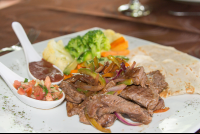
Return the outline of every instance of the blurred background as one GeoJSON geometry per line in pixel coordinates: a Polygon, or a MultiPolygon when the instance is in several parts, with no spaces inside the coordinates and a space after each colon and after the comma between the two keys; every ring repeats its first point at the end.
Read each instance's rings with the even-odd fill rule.
{"type": "MultiPolygon", "coordinates": [[[[140,5],[144,6],[139,10],[146,9],[149,11],[145,16],[138,17],[128,13],[129,16],[119,11],[126,10],[123,7],[119,9],[121,5],[133,3],[133,1],[127,0],[0,0],[0,49],[14,45],[18,42],[17,38],[11,27],[12,21],[17,21],[21,23],[27,33],[32,28],[40,31],[40,34],[34,43],[60,36],[84,30],[95,27],[98,27],[106,29],[111,29],[119,33],[158,43],[167,46],[172,46],[181,51],[185,52],[198,58],[200,58],[200,24],[199,26],[200,18],[200,0],[140,0],[140,5]]],[[[8,52],[0,53],[1,56],[8,52]]],[[[131,10],[130,6],[128,10],[131,10]]]]}
{"type": "Polygon", "coordinates": [[[56,37],[76,32],[94,27],[98,27],[106,29],[111,29],[117,32],[142,39],[168,46],[173,46],[182,51],[190,54],[196,57],[200,57],[200,49],[199,45],[200,41],[200,24],[199,26],[200,18],[199,14],[188,14],[181,16],[175,12],[183,12],[196,13],[200,12],[200,4],[199,0],[140,0],[140,3],[146,7],[147,6],[150,11],[149,15],[141,17],[133,17],[127,16],[117,10],[121,5],[130,3],[130,0],[83,0],[79,1],[73,0],[0,0],[0,41],[1,39],[0,49],[7,46],[10,46],[17,43],[18,41],[11,27],[12,21],[17,21],[21,23],[26,31],[32,28],[42,31],[35,42],[37,42],[56,37]]]}
{"type": "Polygon", "coordinates": [[[98,27],[106,29],[111,29],[117,32],[142,39],[168,46],[173,46],[177,49],[199,58],[200,58],[200,24],[199,26],[200,18],[200,0],[140,0],[139,2],[151,12],[148,16],[136,17],[127,16],[121,12],[118,11],[119,6],[130,3],[130,0],[83,0],[79,1],[73,0],[0,0],[0,41],[1,39],[0,49],[7,46],[10,46],[17,43],[18,41],[11,27],[12,21],[17,21],[21,23],[26,31],[27,32],[32,28],[41,31],[41,32],[35,43],[41,41],[60,36],[76,32],[94,27],[98,27]]]}

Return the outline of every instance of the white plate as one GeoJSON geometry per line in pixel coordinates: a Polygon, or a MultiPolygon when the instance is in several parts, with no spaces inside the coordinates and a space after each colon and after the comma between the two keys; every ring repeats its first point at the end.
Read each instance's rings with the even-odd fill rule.
{"type": "MultiPolygon", "coordinates": [[[[66,101],[54,109],[48,110],[42,110],[33,108],[28,106],[20,101],[11,91],[0,76],[0,132],[55,132],[53,133],[62,132],[79,132],[83,133],[98,132],[94,127],[80,123],[78,116],[68,117],[66,109],[66,101]]],[[[148,125],[144,125],[139,127],[134,127],[125,125],[118,121],[116,121],[112,127],[110,127],[112,132],[120,133],[131,132],[129,133],[142,132],[157,133],[164,132],[174,132],[178,133],[189,132],[193,132],[197,131],[200,127],[200,110],[199,106],[200,102],[200,95],[179,95],[181,96],[171,97],[164,99],[166,106],[171,108],[168,112],[159,114],[154,114],[152,122],[148,125]]],[[[25,78],[29,78],[27,71],[25,59],[23,51],[15,51],[0,57],[0,61],[19,75],[25,78]]],[[[147,41],[132,37],[128,36],[124,36],[129,42],[130,46],[129,48],[131,49],[138,46],[152,44],[152,42],[147,41]]],[[[62,39],[65,45],[72,37],[85,34],[89,30],[99,29],[97,28],[93,28],[84,31],[60,37],[55,38],[56,42],[57,41],[62,39]]],[[[43,51],[46,46],[47,46],[48,40],[34,44],[34,47],[41,56],[43,51]]]]}

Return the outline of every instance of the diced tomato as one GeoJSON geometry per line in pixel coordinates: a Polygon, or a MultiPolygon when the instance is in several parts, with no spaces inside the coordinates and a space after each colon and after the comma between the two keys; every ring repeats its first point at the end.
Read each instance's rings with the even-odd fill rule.
{"type": "Polygon", "coordinates": [[[22,88],[27,89],[31,86],[30,85],[22,84],[22,88]]]}
{"type": "Polygon", "coordinates": [[[38,86],[34,88],[34,96],[35,96],[37,100],[42,100],[44,98],[43,89],[40,87],[38,86]]]}
{"type": "Polygon", "coordinates": [[[26,89],[27,96],[30,97],[32,93],[32,87],[28,87],[30,88],[26,89]]]}
{"type": "Polygon", "coordinates": [[[19,88],[18,90],[18,94],[23,95],[25,94],[25,92],[23,88],[19,88]]]}
{"type": "Polygon", "coordinates": [[[29,82],[29,86],[30,84],[32,87],[37,83],[35,82],[37,81],[33,80],[29,82]]]}
{"type": "Polygon", "coordinates": [[[56,89],[57,91],[59,87],[58,85],[53,85],[56,89]]]}
{"type": "Polygon", "coordinates": [[[51,93],[47,93],[46,97],[46,101],[53,101],[53,99],[51,93]]]}
{"type": "Polygon", "coordinates": [[[20,82],[17,80],[15,80],[13,86],[17,89],[21,86],[21,82],[20,82]]]}
{"type": "Polygon", "coordinates": [[[63,93],[61,92],[56,92],[52,93],[52,95],[54,100],[61,99],[63,97],[63,93]]]}

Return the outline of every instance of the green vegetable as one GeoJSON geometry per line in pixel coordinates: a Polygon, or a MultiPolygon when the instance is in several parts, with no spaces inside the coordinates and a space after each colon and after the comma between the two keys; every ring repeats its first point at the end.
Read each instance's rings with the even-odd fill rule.
{"type": "Polygon", "coordinates": [[[48,94],[48,90],[46,86],[45,87],[44,85],[43,90],[45,93],[46,96],[48,94]]]}
{"type": "Polygon", "coordinates": [[[128,79],[127,79],[119,83],[119,84],[132,85],[134,82],[132,78],[128,79]]]}
{"type": "Polygon", "coordinates": [[[26,79],[25,77],[24,83],[27,83],[28,81],[27,77],[26,79]]]}
{"type": "Polygon", "coordinates": [[[112,61],[120,68],[121,68],[120,64],[116,58],[114,56],[110,55],[106,57],[108,58],[108,59],[112,61]]]}
{"type": "Polygon", "coordinates": [[[84,37],[78,36],[76,37],[71,39],[68,44],[65,48],[72,56],[72,57],[77,58],[78,63],[82,63],[81,62],[93,59],[96,55],[98,59],[99,58],[101,57],[101,52],[104,51],[109,51],[111,46],[108,39],[101,30],[93,30],[88,32],[83,36],[84,37]]]}
{"type": "Polygon", "coordinates": [[[69,75],[71,71],[72,69],[73,71],[76,67],[78,63],[77,64],[77,60],[72,61],[64,70],[63,73],[67,75],[69,75]]]}
{"type": "Polygon", "coordinates": [[[68,44],[65,48],[71,55],[73,58],[78,58],[81,54],[87,50],[87,49],[84,45],[82,41],[82,40],[81,36],[77,36],[77,37],[71,39],[68,44]]]}
{"type": "Polygon", "coordinates": [[[90,51],[88,51],[84,53],[83,57],[83,61],[87,61],[92,59],[93,55],[92,57],[92,52],[90,51]]]}
{"type": "MultiPolygon", "coordinates": [[[[104,64],[106,62],[112,63],[111,62],[107,57],[102,57],[100,58],[96,58],[98,59],[98,63],[104,64]]],[[[113,56],[116,58],[120,58],[126,61],[127,63],[129,60],[129,58],[124,56],[113,56]]],[[[94,59],[90,60],[86,62],[88,63],[94,62],[94,59]]]]}
{"type": "Polygon", "coordinates": [[[88,91],[87,90],[83,90],[79,88],[77,88],[78,93],[79,92],[88,93],[88,91]]]}

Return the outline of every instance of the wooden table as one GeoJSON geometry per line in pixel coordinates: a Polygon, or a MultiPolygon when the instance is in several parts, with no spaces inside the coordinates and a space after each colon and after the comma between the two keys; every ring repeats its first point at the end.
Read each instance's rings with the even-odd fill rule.
{"type": "MultiPolygon", "coordinates": [[[[37,42],[60,36],[76,32],[94,27],[100,27],[106,29],[112,29],[117,32],[161,44],[167,46],[172,46],[181,51],[185,52],[198,58],[200,58],[200,24],[199,26],[200,17],[191,16],[189,17],[179,17],[173,16],[168,13],[169,10],[182,11],[200,11],[200,5],[194,5],[179,3],[168,0],[141,0],[142,4],[149,5],[153,9],[149,16],[138,18],[134,18],[125,16],[117,11],[117,9],[120,5],[128,3],[130,0],[83,0],[79,1],[71,0],[22,0],[20,3],[0,10],[0,45],[0,49],[17,43],[18,41],[11,27],[12,21],[17,21],[21,23],[26,31],[27,33],[30,28],[34,28],[41,31],[39,38],[35,41],[37,42]]],[[[3,53],[2,55],[7,53],[3,53]]]]}

